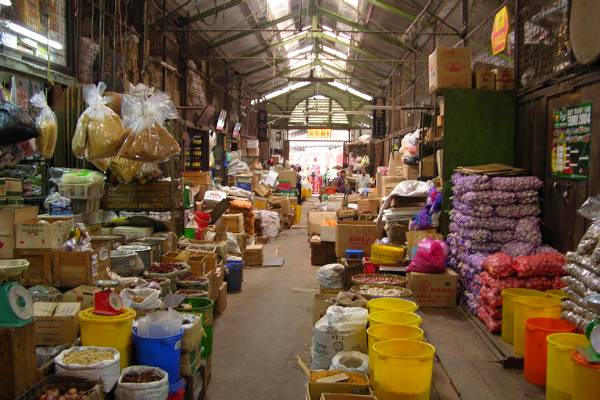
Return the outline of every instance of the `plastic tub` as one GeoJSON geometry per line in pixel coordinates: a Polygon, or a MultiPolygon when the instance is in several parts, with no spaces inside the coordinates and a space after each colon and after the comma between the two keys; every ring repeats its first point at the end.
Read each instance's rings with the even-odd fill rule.
{"type": "Polygon", "coordinates": [[[185,303],[191,304],[193,308],[185,310],[185,312],[190,312],[196,314],[203,314],[203,327],[205,334],[201,341],[201,346],[202,358],[206,359],[212,354],[213,340],[213,316],[214,302],[207,298],[186,298],[185,303]]]}
{"type": "Polygon", "coordinates": [[[552,298],[557,298],[560,300],[566,299],[567,295],[565,291],[560,289],[552,289],[544,292],[544,296],[552,298]]]}
{"type": "Polygon", "coordinates": [[[565,320],[553,318],[530,318],[525,323],[526,330],[525,337],[524,362],[524,375],[526,380],[530,383],[540,386],[545,386],[546,382],[547,342],[547,336],[554,333],[567,332],[575,332],[576,327],[571,323],[565,320]]]}
{"type": "Polygon", "coordinates": [[[227,276],[228,292],[234,292],[241,291],[242,287],[243,275],[243,262],[241,261],[228,260],[226,264],[227,269],[228,273],[227,276]]]}
{"type": "Polygon", "coordinates": [[[577,347],[590,345],[584,334],[568,333],[556,333],[551,335],[547,336],[547,364],[546,387],[546,400],[571,400],[574,386],[574,364],[571,358],[571,354],[577,347]]]}
{"type": "Polygon", "coordinates": [[[574,385],[571,400],[594,400],[598,399],[598,395],[600,388],[600,364],[589,364],[579,352],[575,351],[571,355],[573,362],[573,377],[574,385]]]}
{"type": "Polygon", "coordinates": [[[430,400],[431,381],[435,349],[431,344],[422,341],[401,339],[394,339],[381,341],[374,344],[373,349],[375,356],[375,364],[373,370],[373,379],[372,384],[376,395],[379,400],[430,400]]]}
{"type": "Polygon", "coordinates": [[[137,261],[137,257],[135,252],[130,250],[114,250],[110,252],[111,264],[111,271],[117,274],[122,277],[129,277],[138,276],[144,272],[145,266],[137,261]]]}
{"type": "Polygon", "coordinates": [[[502,290],[503,305],[502,303],[502,321],[501,332],[502,338],[506,343],[513,344],[514,326],[514,300],[520,296],[544,296],[545,293],[537,290],[521,288],[507,288],[507,289],[502,290]]]}
{"type": "Polygon", "coordinates": [[[424,341],[424,333],[422,329],[413,326],[388,324],[382,324],[368,328],[367,332],[368,338],[369,371],[370,379],[373,380],[373,368],[375,361],[375,356],[373,350],[373,345],[378,342],[385,340],[398,339],[402,339],[424,341]]]}
{"type": "Polygon", "coordinates": [[[381,311],[369,314],[368,319],[370,326],[374,326],[382,324],[395,324],[406,325],[410,326],[419,327],[422,322],[422,318],[418,314],[402,311],[386,310],[388,311],[381,311]]]}
{"type": "Polygon", "coordinates": [[[418,305],[416,303],[409,300],[398,298],[375,298],[368,301],[367,305],[370,313],[389,310],[404,311],[414,313],[418,309],[418,305]]]}
{"type": "Polygon", "coordinates": [[[560,318],[561,308],[560,299],[544,297],[522,297],[514,300],[514,325],[513,348],[516,355],[520,356],[524,356],[525,340],[525,323],[528,319],[537,317],[560,318]]]}
{"type": "Polygon", "coordinates": [[[137,328],[134,328],[132,332],[135,350],[135,360],[138,365],[146,365],[160,368],[168,373],[168,378],[170,386],[176,383],[180,380],[181,340],[183,333],[183,328],[177,335],[155,338],[143,337],[137,335],[137,328]]]}
{"type": "Polygon", "coordinates": [[[79,316],[79,321],[81,333],[81,345],[86,346],[112,347],[119,351],[120,355],[120,363],[121,369],[130,365],[132,344],[131,335],[133,320],[136,316],[136,312],[130,308],[125,308],[122,314],[115,316],[107,316],[93,314],[93,307],[80,311],[79,316]]]}

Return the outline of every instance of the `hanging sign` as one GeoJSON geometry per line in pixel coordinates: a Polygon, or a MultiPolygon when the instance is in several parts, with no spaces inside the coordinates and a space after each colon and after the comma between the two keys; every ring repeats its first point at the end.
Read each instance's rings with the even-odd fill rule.
{"type": "Polygon", "coordinates": [[[592,106],[592,102],[588,102],[573,106],[557,109],[553,113],[553,123],[554,127],[552,145],[551,163],[552,175],[564,178],[584,180],[589,174],[591,143],[591,128],[592,106]]]}
{"type": "MultiPolygon", "coordinates": [[[[386,113],[385,109],[374,109],[373,111],[372,132],[372,136],[374,139],[385,138],[386,134],[386,113]]],[[[373,97],[373,106],[385,106],[386,102],[385,97],[373,97]]]]}
{"type": "Polygon", "coordinates": [[[268,127],[267,122],[268,118],[268,114],[266,110],[258,110],[257,115],[257,136],[260,141],[267,141],[268,139],[268,127]]]}
{"type": "Polygon", "coordinates": [[[508,8],[509,7],[505,6],[496,13],[492,30],[491,37],[491,41],[492,51],[493,55],[497,55],[505,50],[507,46],[509,29],[510,28],[509,19],[508,8]]]}
{"type": "Polygon", "coordinates": [[[307,137],[309,138],[320,139],[327,139],[331,138],[331,129],[316,129],[310,128],[312,129],[308,129],[307,137]]]}
{"type": "Polygon", "coordinates": [[[221,131],[223,131],[225,128],[225,124],[226,120],[227,112],[226,110],[221,110],[216,124],[216,130],[221,131]]]}
{"type": "Polygon", "coordinates": [[[232,133],[232,137],[235,139],[235,138],[239,137],[241,129],[241,124],[240,122],[236,122],[233,129],[232,133]]]}

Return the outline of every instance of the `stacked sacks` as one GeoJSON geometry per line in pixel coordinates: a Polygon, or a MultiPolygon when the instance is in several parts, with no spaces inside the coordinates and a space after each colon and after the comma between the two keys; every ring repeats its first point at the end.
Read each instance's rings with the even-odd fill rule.
{"type": "Polygon", "coordinates": [[[483,284],[479,276],[483,271],[482,262],[489,255],[501,251],[513,257],[534,254],[541,245],[540,221],[539,217],[540,211],[538,191],[543,185],[542,181],[533,176],[517,177],[490,177],[486,175],[467,175],[456,173],[452,175],[453,193],[453,209],[451,213],[450,233],[446,241],[450,247],[450,266],[458,273],[463,294],[462,300],[474,314],[478,314],[478,300],[480,290],[483,284]]]}
{"type": "Polygon", "coordinates": [[[564,267],[564,271],[569,275],[562,277],[563,282],[567,285],[566,291],[568,298],[562,302],[563,309],[562,317],[572,322],[582,331],[592,319],[600,317],[600,316],[587,305],[583,298],[589,295],[600,294],[600,221],[596,220],[588,229],[581,240],[576,251],[567,253],[567,263],[564,267]]]}
{"type": "Polygon", "coordinates": [[[564,274],[562,267],[565,262],[565,257],[557,252],[545,252],[527,256],[518,256],[514,259],[506,253],[495,253],[485,258],[482,263],[483,271],[478,277],[481,285],[479,296],[475,299],[477,306],[476,314],[491,332],[499,332],[501,327],[502,313],[502,290],[509,288],[524,288],[542,291],[561,288],[563,285],[559,277],[564,274]]]}

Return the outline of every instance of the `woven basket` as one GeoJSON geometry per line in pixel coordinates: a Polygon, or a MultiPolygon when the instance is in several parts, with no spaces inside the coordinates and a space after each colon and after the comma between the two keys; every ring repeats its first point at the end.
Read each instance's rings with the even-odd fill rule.
{"type": "Polygon", "coordinates": [[[364,297],[368,300],[375,298],[385,297],[396,298],[406,298],[404,299],[412,298],[412,291],[403,287],[397,286],[377,284],[363,284],[357,285],[351,287],[350,291],[355,294],[360,295],[364,297]],[[402,292],[398,295],[394,296],[375,296],[367,294],[366,291],[369,288],[393,289],[402,292]]]}
{"type": "Polygon", "coordinates": [[[69,389],[74,388],[80,393],[79,400],[104,400],[104,395],[101,382],[72,376],[66,376],[50,375],[39,382],[15,399],[18,400],[36,400],[49,389],[58,389],[62,394],[66,393],[69,389]]]}
{"type": "Polygon", "coordinates": [[[406,287],[407,279],[403,277],[395,275],[389,274],[357,274],[352,277],[352,281],[353,285],[363,285],[367,284],[372,285],[384,285],[396,287],[406,287]],[[389,282],[383,283],[370,283],[363,280],[365,278],[385,278],[389,280],[389,282]]]}

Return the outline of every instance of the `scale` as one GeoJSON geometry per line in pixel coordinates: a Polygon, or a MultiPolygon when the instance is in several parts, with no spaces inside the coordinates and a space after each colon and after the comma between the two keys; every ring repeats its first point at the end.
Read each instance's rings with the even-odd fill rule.
{"type": "Polygon", "coordinates": [[[98,315],[113,316],[120,315],[124,310],[123,303],[119,295],[112,289],[119,285],[119,282],[114,280],[97,280],[95,283],[99,290],[94,293],[94,309],[93,313],[98,315]]]}
{"type": "MultiPolygon", "coordinates": [[[[590,341],[591,345],[585,348],[578,348],[577,350],[591,363],[600,363],[600,318],[596,318],[588,324],[585,330],[585,334],[590,341]]],[[[595,313],[600,314],[600,294],[595,294],[584,297],[584,300],[589,308],[593,310],[595,313]]]]}
{"type": "Polygon", "coordinates": [[[24,259],[14,259],[12,260],[4,260],[0,262],[0,327],[20,327],[28,324],[33,321],[33,300],[29,292],[21,285],[17,282],[18,278],[29,266],[29,262],[24,259]]]}

